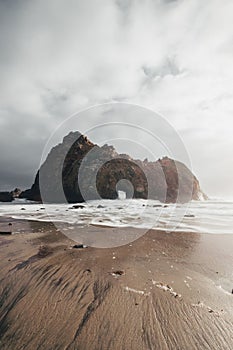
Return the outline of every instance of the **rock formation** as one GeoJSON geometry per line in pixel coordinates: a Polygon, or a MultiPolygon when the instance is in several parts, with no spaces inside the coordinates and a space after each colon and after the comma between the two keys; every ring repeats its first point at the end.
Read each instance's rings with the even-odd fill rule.
{"type": "Polygon", "coordinates": [[[62,143],[54,147],[49,153],[45,162],[38,171],[36,175],[35,181],[31,188],[21,193],[19,197],[32,200],[57,203],[67,201],[71,203],[82,202],[88,199],[96,199],[100,198],[109,199],[116,199],[118,195],[117,190],[121,190],[125,191],[127,197],[156,199],[162,202],[185,202],[192,200],[206,199],[205,194],[201,191],[199,183],[197,179],[187,167],[181,162],[165,157],[155,162],[136,160],[125,154],[118,154],[113,146],[105,145],[101,147],[94,144],[78,132],[72,132],[64,138],[62,143]]]}
{"type": "Polygon", "coordinates": [[[6,192],[0,192],[0,202],[11,202],[15,199],[14,198],[11,192],[10,192],[4,191],[6,192]]]}
{"type": "Polygon", "coordinates": [[[20,195],[22,191],[18,188],[16,188],[12,191],[11,192],[11,193],[14,199],[15,198],[19,198],[20,195]]]}
{"type": "Polygon", "coordinates": [[[19,188],[15,188],[15,189],[9,192],[10,191],[0,192],[0,202],[12,202],[15,198],[19,198],[20,194],[21,194],[21,190],[19,188]]]}

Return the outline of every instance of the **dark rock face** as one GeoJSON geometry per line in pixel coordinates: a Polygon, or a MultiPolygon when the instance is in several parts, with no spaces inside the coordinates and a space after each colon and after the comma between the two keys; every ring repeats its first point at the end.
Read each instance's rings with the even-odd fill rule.
{"type": "Polygon", "coordinates": [[[96,183],[97,181],[97,189],[102,199],[114,199],[118,198],[117,187],[117,183],[125,178],[129,182],[122,182],[121,186],[119,189],[126,192],[126,197],[130,198],[132,193],[130,183],[133,187],[133,197],[147,199],[148,197],[148,188],[147,179],[142,169],[137,164],[130,160],[126,159],[121,159],[117,158],[112,160],[105,163],[100,169],[97,174],[96,183]]]}
{"type": "Polygon", "coordinates": [[[0,192],[0,202],[12,202],[14,198],[12,194],[10,193],[12,192],[0,192]]]}
{"type": "Polygon", "coordinates": [[[34,183],[30,189],[25,191],[20,194],[20,198],[26,198],[32,200],[41,201],[41,196],[44,202],[62,203],[67,201],[71,203],[82,202],[88,199],[96,199],[100,198],[109,199],[116,199],[118,195],[117,191],[121,190],[125,192],[127,197],[148,199],[156,199],[162,202],[187,202],[193,199],[198,200],[207,198],[200,188],[198,180],[184,164],[166,157],[155,162],[135,160],[125,154],[118,154],[112,146],[105,145],[101,147],[94,144],[78,132],[72,132],[64,138],[62,143],[53,148],[48,155],[46,160],[37,173],[34,183]]]}
{"type": "Polygon", "coordinates": [[[39,187],[39,171],[38,171],[35,178],[35,181],[31,188],[21,192],[21,195],[20,193],[19,198],[24,199],[41,202],[41,197],[39,187]]]}
{"type": "Polygon", "coordinates": [[[84,136],[78,132],[72,133],[72,132],[64,138],[62,143],[51,149],[50,153],[49,153],[45,162],[37,172],[34,183],[31,188],[21,193],[20,198],[25,198],[29,200],[41,201],[41,194],[40,187],[43,186],[43,201],[47,202],[62,203],[67,198],[70,203],[81,202],[83,201],[80,191],[76,190],[76,185],[75,183],[77,175],[77,171],[82,160],[85,155],[94,145],[84,136]],[[63,190],[65,196],[62,196],[63,190]]]}
{"type": "Polygon", "coordinates": [[[167,185],[167,195],[166,202],[176,202],[176,201],[184,203],[191,199],[194,200],[207,199],[207,197],[202,191],[199,184],[198,180],[184,164],[178,161],[175,161],[166,157],[162,158],[164,159],[158,160],[161,166],[164,173],[167,185]],[[192,188],[191,194],[191,198],[188,200],[188,195],[191,188],[192,188]]]}
{"type": "Polygon", "coordinates": [[[12,202],[15,198],[19,198],[20,194],[21,194],[21,190],[17,188],[16,187],[13,191],[9,192],[5,191],[6,192],[0,192],[0,202],[12,202]]]}

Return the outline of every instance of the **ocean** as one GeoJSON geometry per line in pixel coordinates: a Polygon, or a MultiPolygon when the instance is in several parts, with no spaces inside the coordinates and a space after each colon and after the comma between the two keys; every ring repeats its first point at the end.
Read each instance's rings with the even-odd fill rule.
{"type": "Polygon", "coordinates": [[[77,203],[77,205],[84,206],[77,209],[73,208],[74,204],[40,204],[23,200],[16,199],[13,203],[0,203],[0,216],[6,216],[18,219],[26,219],[30,220],[60,222],[64,223],[83,226],[88,225],[97,225],[115,227],[131,227],[147,229],[153,228],[166,231],[187,232],[192,232],[214,234],[233,234],[233,201],[215,199],[204,201],[193,201],[187,204],[164,204],[153,200],[131,199],[103,200],[91,201],[84,203],[77,203]]]}

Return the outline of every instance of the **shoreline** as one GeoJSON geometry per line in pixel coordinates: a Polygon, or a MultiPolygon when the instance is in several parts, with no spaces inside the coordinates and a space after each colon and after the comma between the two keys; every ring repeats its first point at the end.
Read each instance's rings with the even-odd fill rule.
{"type": "MultiPolygon", "coordinates": [[[[232,237],[232,244],[233,242],[233,228],[231,233],[221,233],[221,234],[213,232],[213,233],[209,232],[189,231],[184,229],[182,230],[174,230],[170,231],[165,229],[159,228],[136,227],[134,226],[122,226],[120,227],[116,225],[106,225],[102,223],[95,223],[85,224],[62,221],[50,220],[30,219],[20,218],[16,218],[12,216],[5,216],[1,215],[0,218],[0,230],[4,227],[4,223],[8,224],[13,222],[18,224],[22,223],[22,232],[24,232],[28,226],[32,230],[34,229],[30,227],[30,223],[34,223],[42,226],[50,225],[55,226],[54,224],[68,226],[72,225],[78,228],[96,227],[102,229],[115,229],[124,230],[147,231],[145,232],[152,231],[159,232],[167,234],[173,234],[198,235],[205,236],[203,235],[211,236],[232,237]]],[[[10,232],[13,234],[16,234],[20,232],[10,232]]],[[[6,226],[8,229],[10,227],[6,226]]]]}
{"type": "MultiPolygon", "coordinates": [[[[1,268],[0,273],[1,282],[0,293],[0,341],[1,349],[81,349],[172,349],[176,348],[185,349],[230,349],[233,345],[233,296],[230,291],[233,287],[232,274],[232,237],[228,235],[167,232],[156,230],[150,230],[135,241],[119,247],[101,248],[88,247],[84,249],[73,248],[75,243],[56,229],[52,223],[33,221],[16,220],[0,217],[0,231],[11,221],[11,229],[17,228],[21,233],[4,236],[0,235],[1,268]]],[[[79,229],[81,236],[87,234],[117,234],[113,228],[90,226],[79,229]]],[[[120,231],[127,233],[132,230],[123,227],[120,231]]]]}
{"type": "Polygon", "coordinates": [[[17,219],[31,220],[31,219],[42,222],[51,220],[57,222],[57,226],[64,224],[77,226],[90,225],[109,227],[116,227],[142,229],[147,230],[152,228],[157,230],[183,232],[188,232],[214,234],[233,234],[232,223],[232,205],[226,202],[207,201],[203,202],[191,202],[186,205],[164,205],[155,201],[130,200],[128,204],[120,200],[113,201],[107,200],[100,201],[91,201],[82,205],[75,205],[63,204],[59,205],[51,204],[46,209],[46,205],[32,204],[31,203],[6,206],[2,205],[0,215],[3,216],[11,216],[17,219]]]}

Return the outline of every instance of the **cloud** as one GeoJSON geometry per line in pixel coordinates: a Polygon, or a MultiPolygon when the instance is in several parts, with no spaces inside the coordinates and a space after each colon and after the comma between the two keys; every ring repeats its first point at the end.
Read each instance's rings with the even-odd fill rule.
{"type": "Polygon", "coordinates": [[[97,104],[109,101],[123,101],[139,104],[162,113],[177,130],[183,138],[190,154],[195,172],[200,179],[203,188],[210,194],[233,195],[233,190],[229,174],[233,173],[233,167],[225,159],[230,159],[233,143],[231,135],[232,127],[233,96],[232,87],[233,72],[232,61],[233,47],[232,43],[233,33],[232,19],[233,3],[229,0],[184,1],[152,0],[141,1],[137,0],[85,0],[51,0],[11,2],[1,0],[0,5],[0,79],[1,99],[0,105],[1,149],[1,165],[0,188],[4,189],[15,185],[28,186],[39,164],[42,149],[47,139],[55,128],[70,115],[81,109],[97,104]],[[226,171],[217,172],[213,165],[225,167],[226,171]],[[10,180],[12,172],[16,176],[10,180]],[[203,151],[211,156],[203,155],[203,151]]]}
{"type": "Polygon", "coordinates": [[[162,78],[169,75],[174,76],[176,76],[182,74],[182,72],[177,65],[174,59],[172,59],[169,57],[165,59],[162,65],[154,68],[149,66],[143,66],[142,68],[145,75],[151,80],[152,80],[156,78],[162,78]]]}

